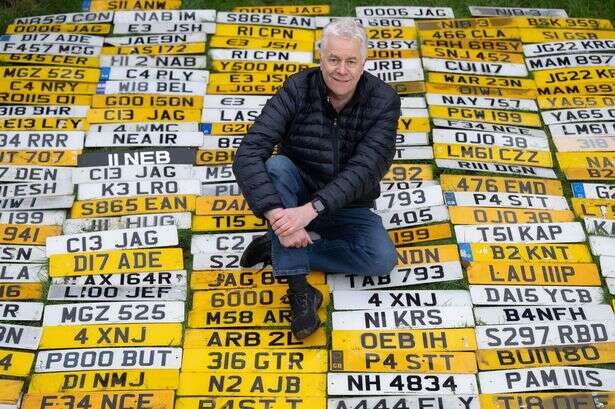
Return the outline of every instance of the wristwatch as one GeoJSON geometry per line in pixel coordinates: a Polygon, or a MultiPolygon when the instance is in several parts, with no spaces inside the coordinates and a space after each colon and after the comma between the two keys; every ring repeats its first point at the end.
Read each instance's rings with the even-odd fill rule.
{"type": "Polygon", "coordinates": [[[325,213],[326,209],[324,204],[320,198],[316,198],[311,201],[312,206],[318,215],[321,215],[325,213]]]}

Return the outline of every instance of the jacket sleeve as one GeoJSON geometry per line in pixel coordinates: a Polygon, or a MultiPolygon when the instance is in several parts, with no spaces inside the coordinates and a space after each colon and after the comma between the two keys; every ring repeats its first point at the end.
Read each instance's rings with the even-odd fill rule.
{"type": "Polygon", "coordinates": [[[325,204],[327,213],[332,213],[336,210],[345,206],[373,190],[382,179],[390,167],[395,153],[396,132],[400,113],[400,97],[395,93],[392,98],[388,98],[384,110],[377,115],[377,120],[371,128],[367,130],[362,140],[358,143],[352,156],[339,174],[323,188],[313,195],[319,197],[325,204]]]}
{"type": "Polygon", "coordinates": [[[282,139],[286,133],[296,110],[297,89],[290,78],[277,93],[267,101],[260,114],[242,141],[236,153],[233,164],[233,171],[239,186],[251,209],[257,216],[262,217],[265,212],[276,207],[283,207],[281,200],[266,170],[265,162],[272,154],[274,148],[282,139]]]}

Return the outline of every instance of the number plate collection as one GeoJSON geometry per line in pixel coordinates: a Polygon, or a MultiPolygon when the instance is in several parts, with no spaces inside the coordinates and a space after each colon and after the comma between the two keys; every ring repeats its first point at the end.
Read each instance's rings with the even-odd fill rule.
{"type": "Polygon", "coordinates": [[[235,179],[231,163],[246,133],[290,75],[317,67],[322,57],[321,28],[335,19],[328,5],[277,5],[237,7],[230,11],[187,9],[181,0],[83,0],[81,12],[16,18],[0,37],[0,313],[0,366],[2,401],[8,408],[61,409],[74,406],[91,409],[146,407],[191,409],[222,408],[338,409],[604,407],[614,398],[615,360],[615,312],[607,300],[615,291],[615,29],[608,19],[569,16],[564,9],[468,6],[469,18],[455,18],[452,7],[359,6],[354,15],[367,34],[368,52],[364,70],[392,86],[402,98],[393,163],[380,184],[381,193],[373,208],[397,249],[397,264],[389,274],[378,276],[369,271],[311,272],[307,280],[325,296],[317,313],[324,325],[306,340],[292,336],[287,280],[265,265],[243,270],[238,263],[248,244],[267,230],[267,223],[253,214],[235,179]]]}

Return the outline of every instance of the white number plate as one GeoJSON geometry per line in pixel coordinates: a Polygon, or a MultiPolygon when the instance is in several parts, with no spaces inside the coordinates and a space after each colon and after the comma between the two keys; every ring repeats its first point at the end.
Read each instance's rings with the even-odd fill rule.
{"type": "Polygon", "coordinates": [[[313,53],[311,52],[288,51],[266,50],[255,50],[233,49],[210,49],[210,55],[213,60],[236,60],[245,61],[249,60],[268,61],[296,62],[307,63],[313,63],[313,53]]]}
{"type": "Polygon", "coordinates": [[[480,409],[480,403],[477,395],[466,395],[464,396],[435,396],[431,397],[427,396],[388,396],[361,398],[329,398],[327,401],[327,409],[379,409],[383,407],[388,408],[421,408],[425,405],[436,407],[441,404],[442,408],[451,409],[480,409]]]}
{"type": "Polygon", "coordinates": [[[70,179],[62,179],[54,182],[32,183],[26,183],[4,184],[0,185],[0,193],[3,198],[23,198],[47,196],[61,196],[72,195],[74,186],[70,179]]]}
{"type": "Polygon", "coordinates": [[[89,303],[59,304],[45,306],[43,325],[47,326],[93,324],[151,323],[172,323],[184,321],[185,307],[182,301],[166,302],[159,302],[145,301],[143,302],[123,302],[89,303]]]}
{"type": "Polygon", "coordinates": [[[113,20],[114,24],[123,23],[160,22],[215,22],[216,10],[210,9],[204,9],[202,10],[165,10],[131,11],[116,11],[113,20]]]}
{"type": "Polygon", "coordinates": [[[83,23],[109,23],[113,21],[113,11],[105,11],[101,12],[83,12],[60,14],[15,18],[11,23],[15,24],[25,25],[40,24],[83,23]]]}
{"type": "Polygon", "coordinates": [[[575,182],[571,184],[574,196],[582,198],[601,199],[615,199],[615,184],[589,183],[585,183],[575,182]]]}
{"type": "Polygon", "coordinates": [[[142,196],[153,195],[168,195],[181,194],[196,195],[200,194],[200,182],[197,180],[152,180],[149,181],[111,182],[79,184],[78,189],[78,200],[87,200],[104,198],[142,196]]]}
{"type": "Polygon", "coordinates": [[[99,58],[101,67],[129,66],[140,67],[160,67],[195,68],[204,69],[207,65],[206,57],[194,55],[162,55],[158,56],[142,55],[103,55],[99,58]]]}
{"type": "Polygon", "coordinates": [[[588,109],[583,108],[579,109],[567,109],[543,111],[541,113],[543,121],[546,125],[550,125],[568,123],[573,123],[593,121],[611,121],[615,120],[615,109],[611,108],[596,108],[588,109]]]}
{"type": "MultiPolygon", "coordinates": [[[[82,118],[87,116],[89,106],[77,105],[70,106],[66,105],[60,106],[54,106],[40,105],[34,106],[15,105],[11,106],[0,106],[0,115],[5,118],[26,117],[55,117],[59,118],[78,117],[82,118]]],[[[1,137],[5,134],[0,134],[1,137]]]]}
{"type": "Polygon", "coordinates": [[[232,169],[232,165],[219,165],[217,166],[199,166],[194,168],[194,177],[199,180],[205,183],[228,182],[235,181],[235,177],[232,169]]]}
{"type": "Polygon", "coordinates": [[[442,192],[440,185],[433,185],[422,188],[411,190],[403,190],[390,192],[383,192],[380,197],[376,200],[375,209],[377,212],[385,210],[414,208],[440,205],[444,203],[442,192]]]}
{"type": "Polygon", "coordinates": [[[241,191],[238,184],[235,182],[231,182],[227,183],[216,183],[212,184],[202,183],[201,186],[201,196],[236,196],[241,195],[241,191]]]}
{"type": "Polygon", "coordinates": [[[615,370],[584,367],[554,367],[544,366],[546,367],[510,370],[488,371],[478,373],[482,393],[501,393],[532,391],[580,389],[586,391],[590,390],[603,391],[615,391],[615,370]]]}
{"type": "Polygon", "coordinates": [[[54,284],[49,286],[48,300],[57,300],[66,301],[77,300],[84,301],[107,300],[125,301],[142,300],[181,301],[185,301],[186,297],[186,289],[182,288],[167,286],[160,286],[156,287],[146,286],[135,286],[131,287],[123,286],[78,286],[54,284]]]}
{"type": "Polygon", "coordinates": [[[465,121],[451,120],[434,118],[433,121],[434,126],[438,127],[462,129],[477,130],[487,132],[494,132],[514,134],[547,138],[546,133],[540,129],[536,129],[503,124],[494,124],[477,122],[465,121]]]}
{"type": "Polygon", "coordinates": [[[453,261],[431,264],[419,264],[401,267],[396,267],[389,275],[379,276],[369,276],[346,274],[336,274],[328,276],[328,285],[333,290],[373,289],[382,288],[400,287],[410,285],[458,280],[463,278],[463,272],[459,261],[453,261]]]}
{"type": "Polygon", "coordinates": [[[83,148],[84,132],[80,131],[9,131],[5,132],[0,132],[0,150],[80,150],[83,148]]]}
{"type": "Polygon", "coordinates": [[[81,45],[74,44],[42,43],[18,42],[0,42],[0,53],[17,54],[37,54],[60,55],[65,55],[91,57],[98,56],[101,51],[101,47],[97,46],[81,45]]]}
{"type": "Polygon", "coordinates": [[[175,81],[161,81],[147,80],[143,81],[129,80],[124,81],[110,81],[98,83],[96,94],[131,94],[138,93],[145,94],[186,95],[204,95],[206,91],[207,83],[194,81],[193,82],[175,81]]]}
{"type": "Polygon", "coordinates": [[[390,229],[416,226],[436,222],[449,220],[449,215],[447,206],[443,205],[436,206],[403,210],[387,210],[378,212],[378,214],[382,219],[385,229],[390,229]]]}
{"type": "Polygon", "coordinates": [[[88,132],[85,142],[85,147],[126,147],[130,146],[151,147],[159,146],[180,147],[198,147],[202,145],[204,140],[204,135],[200,132],[189,132],[173,133],[159,132],[119,133],[97,132],[88,132]]]}
{"type": "Polygon", "coordinates": [[[533,111],[538,111],[538,108],[534,99],[522,99],[500,98],[491,97],[469,96],[460,95],[434,94],[427,93],[426,97],[428,105],[437,105],[456,106],[480,108],[488,108],[510,110],[533,111]]]}
{"type": "MultiPolygon", "coordinates": [[[[233,252],[217,252],[215,253],[199,253],[193,255],[193,269],[196,270],[225,269],[240,269],[239,260],[240,262],[241,253],[233,252]]],[[[258,269],[263,268],[262,263],[259,263],[252,268],[258,269]]]]}
{"type": "Polygon", "coordinates": [[[565,222],[563,223],[511,224],[489,225],[455,226],[455,231],[458,242],[482,243],[486,242],[505,243],[525,243],[529,242],[540,243],[569,243],[584,242],[586,238],[581,223],[575,222],[565,222]]]}
{"type": "Polygon", "coordinates": [[[56,236],[47,238],[46,253],[49,256],[55,254],[78,252],[103,251],[112,250],[163,247],[174,246],[178,244],[178,239],[177,228],[173,226],[162,226],[160,227],[150,227],[131,229],[116,230],[101,232],[56,236]]]}
{"type": "Polygon", "coordinates": [[[0,182],[33,181],[41,182],[44,181],[57,181],[65,179],[70,179],[72,174],[72,168],[58,167],[40,167],[18,166],[0,166],[0,182]]]}
{"type": "Polygon", "coordinates": [[[405,395],[441,395],[478,394],[478,388],[475,374],[422,374],[400,373],[327,373],[328,396],[385,395],[397,395],[401,393],[405,395]]]}
{"type": "Polygon", "coordinates": [[[144,80],[167,81],[181,81],[204,82],[208,82],[209,76],[209,71],[203,70],[168,68],[163,68],[119,67],[103,67],[101,70],[100,81],[119,80],[144,80]]]}
{"type": "Polygon", "coordinates": [[[0,302],[0,319],[3,321],[40,321],[43,313],[43,303],[39,302],[0,302]]]}
{"type": "Polygon", "coordinates": [[[15,282],[40,282],[47,281],[48,279],[47,269],[45,265],[41,264],[2,264],[0,266],[0,282],[6,283],[15,282]]]}
{"type": "Polygon", "coordinates": [[[604,277],[615,278],[615,257],[611,256],[600,256],[600,262],[601,272],[603,276],[604,277]]]}
{"type": "Polygon", "coordinates": [[[360,18],[385,17],[390,18],[409,18],[417,19],[424,18],[429,19],[454,18],[454,13],[452,8],[448,7],[436,7],[398,6],[362,7],[355,7],[356,16],[360,18]]]}
{"type": "Polygon", "coordinates": [[[148,347],[140,348],[94,348],[39,351],[37,357],[34,368],[35,372],[56,372],[78,370],[128,369],[154,369],[158,368],[171,369],[179,369],[181,365],[182,348],[148,347]]]}
{"type": "Polygon", "coordinates": [[[525,62],[528,67],[529,71],[538,71],[550,69],[565,68],[571,68],[595,66],[610,66],[615,64],[615,55],[611,54],[593,54],[588,54],[559,55],[538,57],[526,58],[525,62]]]}
{"type": "Polygon", "coordinates": [[[436,159],[436,166],[441,168],[456,169],[468,171],[489,172],[504,174],[509,174],[554,179],[558,178],[552,169],[525,166],[505,164],[457,160],[441,159],[436,159]]]}
{"type": "Polygon", "coordinates": [[[197,174],[196,169],[191,165],[172,164],[170,165],[141,165],[86,167],[81,167],[74,169],[72,179],[75,184],[85,184],[93,182],[99,182],[116,181],[120,182],[134,181],[142,179],[153,180],[192,179],[197,179],[197,174]]]}
{"type": "Polygon", "coordinates": [[[592,136],[601,137],[612,136],[615,132],[615,122],[583,122],[579,123],[557,124],[548,126],[552,136],[554,138],[570,136],[592,136]]]}
{"type": "Polygon", "coordinates": [[[82,286],[107,286],[172,286],[187,287],[187,274],[186,270],[177,270],[175,271],[134,273],[118,274],[106,274],[94,275],[76,276],[54,277],[51,281],[52,284],[66,284],[82,286]]]}
{"type": "Polygon", "coordinates": [[[62,210],[48,210],[46,211],[27,211],[5,212],[0,212],[0,224],[22,224],[45,225],[57,225],[61,226],[64,222],[66,218],[66,211],[62,210]]]}
{"type": "Polygon", "coordinates": [[[237,122],[254,121],[261,114],[261,108],[250,109],[216,108],[210,109],[205,107],[202,111],[201,122],[237,122]]]}
{"type": "Polygon", "coordinates": [[[396,329],[454,328],[474,327],[474,319],[471,306],[449,306],[445,307],[423,307],[355,311],[338,311],[332,313],[332,328],[335,330],[396,329]]]}
{"type": "Polygon", "coordinates": [[[134,45],[141,45],[145,44],[149,45],[164,44],[176,44],[197,43],[206,41],[206,33],[191,33],[189,34],[158,34],[135,36],[105,37],[104,42],[116,47],[134,45]]]}
{"type": "Polygon", "coordinates": [[[38,349],[39,344],[42,331],[42,327],[35,327],[10,324],[0,324],[0,334],[3,334],[0,338],[0,347],[5,347],[19,349],[34,350],[38,349]]]}
{"type": "Polygon", "coordinates": [[[469,292],[464,290],[431,290],[375,291],[364,291],[338,290],[333,292],[334,309],[339,310],[351,310],[380,309],[418,307],[441,306],[471,306],[472,303],[469,292]]]}
{"type": "Polygon", "coordinates": [[[204,253],[225,252],[242,253],[251,242],[257,237],[263,235],[262,231],[254,233],[233,233],[215,234],[193,235],[191,242],[191,254],[197,254],[204,253]]]}
{"type": "Polygon", "coordinates": [[[508,147],[546,151],[550,150],[549,144],[547,138],[511,134],[449,129],[435,128],[432,133],[434,143],[461,144],[466,144],[486,146],[495,146],[508,147]]]}
{"type": "Polygon", "coordinates": [[[599,304],[603,303],[603,291],[601,287],[577,287],[555,286],[491,285],[469,285],[470,291],[473,302],[476,305],[541,305],[555,306],[572,305],[599,304]]]}
{"type": "Polygon", "coordinates": [[[534,306],[518,307],[514,306],[498,307],[478,307],[474,308],[474,314],[477,322],[481,323],[481,325],[515,324],[547,323],[559,321],[567,322],[570,321],[576,321],[583,322],[591,320],[600,321],[615,320],[615,314],[610,306],[605,304],[598,305],[572,306],[567,307],[561,306],[534,306]]]}
{"type": "Polygon", "coordinates": [[[558,58],[563,57],[567,57],[576,53],[583,52],[594,52],[615,51],[615,42],[608,40],[574,40],[572,41],[555,42],[547,43],[527,44],[523,46],[524,55],[527,57],[533,57],[560,54],[567,54],[565,55],[559,55],[558,58]]]}
{"type": "Polygon", "coordinates": [[[526,194],[504,193],[478,192],[445,192],[444,197],[448,206],[476,206],[506,208],[525,208],[542,209],[565,210],[569,209],[568,204],[565,197],[561,196],[526,194]]]}
{"type": "Polygon", "coordinates": [[[378,77],[382,80],[386,82],[417,81],[422,81],[424,78],[423,70],[420,58],[413,58],[409,59],[385,60],[367,60],[364,70],[378,77]]]}
{"type": "Polygon", "coordinates": [[[534,17],[538,16],[549,17],[569,17],[564,9],[542,8],[529,8],[507,7],[489,7],[469,6],[470,12],[472,16],[530,16],[534,17]]]}
{"type": "Polygon", "coordinates": [[[270,98],[270,96],[250,95],[205,95],[204,102],[204,108],[235,108],[240,109],[256,108],[261,109],[270,98]]]}
{"type": "Polygon", "coordinates": [[[615,237],[593,236],[589,236],[589,242],[592,254],[596,256],[615,256],[615,237]]]}
{"type": "Polygon", "coordinates": [[[202,33],[213,34],[215,31],[216,24],[212,22],[199,22],[201,23],[189,22],[183,23],[170,21],[166,22],[144,23],[123,23],[115,24],[113,28],[113,34],[160,34],[183,33],[202,33]]]}
{"type": "Polygon", "coordinates": [[[453,60],[430,58],[422,58],[423,66],[426,71],[455,73],[466,74],[491,75],[500,76],[524,77],[528,75],[527,67],[523,64],[484,62],[465,60],[453,60]]]}
{"type": "Polygon", "coordinates": [[[45,246],[8,245],[0,245],[0,262],[23,263],[44,263],[48,261],[45,253],[45,246]]]}

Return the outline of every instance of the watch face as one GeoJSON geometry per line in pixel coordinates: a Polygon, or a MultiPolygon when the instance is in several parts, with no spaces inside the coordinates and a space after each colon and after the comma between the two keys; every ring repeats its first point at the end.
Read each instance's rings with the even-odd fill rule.
{"type": "Polygon", "coordinates": [[[320,213],[324,211],[324,205],[321,200],[315,199],[317,200],[312,201],[313,206],[317,213],[320,213]]]}

